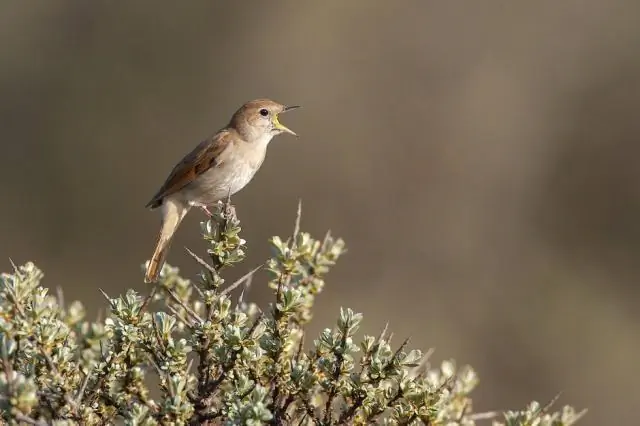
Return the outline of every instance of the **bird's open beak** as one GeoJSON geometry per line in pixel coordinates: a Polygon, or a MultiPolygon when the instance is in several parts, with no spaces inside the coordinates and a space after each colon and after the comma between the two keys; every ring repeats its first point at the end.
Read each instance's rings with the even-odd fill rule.
{"type": "MultiPolygon", "coordinates": [[[[283,132],[288,133],[294,136],[298,136],[295,132],[290,129],[279,122],[279,119],[277,115],[276,115],[273,120],[274,127],[279,130],[283,132]]],[[[295,105],[293,106],[285,106],[282,112],[282,113],[290,111],[294,109],[300,108],[300,106],[295,105]]]]}

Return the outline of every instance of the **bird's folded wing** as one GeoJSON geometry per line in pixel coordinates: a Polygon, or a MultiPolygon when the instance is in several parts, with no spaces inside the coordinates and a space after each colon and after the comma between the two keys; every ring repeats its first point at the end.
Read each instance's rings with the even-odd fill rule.
{"type": "Polygon", "coordinates": [[[232,142],[233,138],[229,131],[224,130],[219,132],[214,136],[203,141],[192,151],[188,154],[175,166],[163,185],[147,205],[146,207],[154,208],[159,206],[164,198],[178,191],[196,179],[202,174],[214,166],[220,164],[221,160],[221,155],[232,142]]]}

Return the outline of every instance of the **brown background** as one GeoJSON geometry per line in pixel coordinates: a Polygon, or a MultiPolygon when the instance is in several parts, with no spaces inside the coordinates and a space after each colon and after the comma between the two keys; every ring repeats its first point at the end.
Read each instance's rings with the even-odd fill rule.
{"type": "MultiPolygon", "coordinates": [[[[268,256],[267,236],[290,233],[298,197],[304,200],[303,227],[319,236],[328,228],[345,238],[351,251],[334,271],[320,300],[311,333],[333,320],[342,305],[365,313],[365,331],[374,333],[388,320],[399,339],[411,334],[415,346],[436,348],[435,360],[451,357],[477,368],[482,381],[475,398],[478,410],[520,407],[533,398],[544,402],[563,389],[562,401],[591,409],[584,425],[637,423],[639,329],[640,169],[638,165],[640,125],[640,2],[608,0],[514,2],[336,1],[317,2],[226,2],[4,1],[0,7],[0,139],[2,146],[0,231],[2,270],[9,270],[9,255],[17,262],[34,261],[45,270],[47,287],[63,286],[68,299],[80,298],[94,314],[103,303],[98,286],[114,296],[130,287],[145,291],[139,266],[151,253],[160,217],[143,208],[176,161],[204,137],[221,126],[243,101],[260,96],[305,106],[282,120],[302,136],[277,138],[257,179],[235,198],[249,244],[250,258],[236,276],[268,256]]],[[[197,270],[180,246],[202,249],[197,224],[203,215],[194,211],[180,231],[169,260],[192,275],[197,270]]],[[[269,292],[258,279],[251,294],[264,305],[269,292]]]]}

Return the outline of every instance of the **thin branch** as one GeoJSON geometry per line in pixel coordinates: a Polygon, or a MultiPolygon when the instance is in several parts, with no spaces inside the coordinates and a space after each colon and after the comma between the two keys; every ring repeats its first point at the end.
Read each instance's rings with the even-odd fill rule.
{"type": "Polygon", "coordinates": [[[138,318],[140,318],[149,304],[152,299],[155,295],[157,291],[158,285],[154,284],[151,291],[147,297],[145,299],[140,309],[139,316],[138,318]]]}
{"type": "Polygon", "coordinates": [[[194,260],[208,271],[213,274],[217,274],[218,273],[215,268],[208,263],[188,248],[186,246],[185,249],[187,252],[194,260]]]}
{"type": "Polygon", "coordinates": [[[102,340],[100,342],[101,361],[105,363],[98,376],[98,379],[96,383],[92,388],[90,395],[91,401],[94,401],[98,396],[102,389],[101,389],[110,370],[115,357],[115,353],[111,355],[107,361],[104,351],[102,340]]]}
{"type": "Polygon", "coordinates": [[[164,287],[164,291],[189,314],[192,318],[194,320],[198,323],[203,323],[203,321],[196,312],[183,302],[171,289],[165,288],[164,287]]]}
{"type": "Polygon", "coordinates": [[[409,425],[418,418],[418,415],[414,413],[410,418],[405,421],[399,422],[398,424],[403,426],[405,425],[409,425]]]}
{"type": "Polygon", "coordinates": [[[150,363],[155,369],[159,377],[161,377],[164,373],[152,355],[148,353],[146,353],[147,358],[150,363]]]}
{"type": "Polygon", "coordinates": [[[335,365],[332,377],[331,386],[325,406],[324,423],[327,424],[332,424],[332,404],[337,392],[338,388],[337,384],[343,367],[344,357],[343,355],[345,350],[348,336],[347,330],[344,330],[340,345],[341,350],[337,354],[334,350],[335,357],[336,355],[335,365]]]}
{"type": "Polygon", "coordinates": [[[220,295],[225,295],[232,291],[241,285],[246,281],[250,279],[256,272],[264,266],[264,264],[261,264],[250,271],[244,275],[222,291],[221,290],[220,295]]]}
{"type": "Polygon", "coordinates": [[[409,337],[407,338],[406,338],[396,351],[392,357],[392,362],[396,360],[399,356],[400,354],[408,344],[410,340],[410,337],[409,337]]]}
{"type": "Polygon", "coordinates": [[[61,376],[49,354],[45,351],[45,348],[41,345],[39,344],[37,345],[40,350],[41,355],[44,357],[50,370],[56,375],[60,377],[62,377],[61,376]]]}
{"type": "Polygon", "coordinates": [[[551,407],[555,404],[560,397],[562,393],[562,391],[560,391],[544,406],[540,408],[538,415],[542,415],[547,413],[551,407]]]}
{"type": "Polygon", "coordinates": [[[465,415],[468,408],[469,408],[469,404],[468,401],[465,401],[461,410],[460,409],[460,414],[456,420],[457,425],[458,424],[462,424],[461,423],[465,415]]]}
{"type": "Polygon", "coordinates": [[[308,413],[307,415],[306,413],[302,415],[298,423],[298,426],[302,426],[303,425],[305,420],[308,415],[308,413]]]}
{"type": "Polygon", "coordinates": [[[91,371],[89,370],[86,374],[80,389],[79,390],[76,396],[75,401],[75,406],[80,405],[85,392],[89,381],[91,376],[91,371]]]}
{"type": "Polygon", "coordinates": [[[58,286],[56,288],[58,303],[60,308],[63,309],[64,309],[64,299],[62,287],[58,286]]]}
{"type": "Polygon", "coordinates": [[[308,416],[314,423],[314,424],[318,425],[322,424],[321,420],[318,417],[313,407],[310,402],[309,398],[306,395],[305,397],[301,397],[302,402],[304,406],[306,412],[308,416]]]}
{"type": "MultiPolygon", "coordinates": [[[[238,356],[242,351],[244,347],[241,344],[238,349],[233,351],[229,360],[223,368],[221,373],[219,377],[208,386],[209,394],[216,390],[219,386],[226,378],[228,374],[235,366],[236,361],[238,356]]],[[[258,317],[245,336],[251,337],[258,325],[262,320],[263,316],[258,317]]]]}
{"type": "Polygon", "coordinates": [[[495,418],[500,415],[500,413],[495,411],[488,411],[490,412],[478,413],[471,414],[466,418],[471,421],[486,420],[494,418],[495,418]]]}
{"type": "Polygon", "coordinates": [[[17,421],[22,422],[29,423],[27,424],[38,426],[46,426],[50,425],[47,422],[41,421],[36,420],[28,416],[18,413],[13,415],[13,416],[17,421]]]}
{"type": "MultiPolygon", "coordinates": [[[[214,398],[217,389],[227,377],[227,375],[234,369],[239,354],[245,348],[241,344],[238,349],[232,351],[227,363],[221,367],[221,372],[217,379],[210,382],[206,381],[209,376],[202,371],[203,366],[206,368],[204,360],[200,360],[198,373],[200,377],[198,385],[198,393],[190,398],[195,400],[194,404],[196,411],[192,424],[203,424],[196,422],[201,422],[205,419],[209,419],[217,417],[220,414],[208,412],[214,398]]],[[[251,337],[257,327],[262,321],[264,315],[260,315],[252,325],[245,336],[251,337]]]]}
{"type": "Polygon", "coordinates": [[[186,326],[192,330],[193,330],[193,325],[180,313],[173,306],[167,305],[166,304],[166,308],[175,316],[186,326]]]}
{"type": "Polygon", "coordinates": [[[418,366],[416,367],[415,367],[414,371],[417,372],[416,376],[419,377],[422,375],[426,374],[429,368],[429,361],[435,350],[431,347],[423,356],[418,366]]]}
{"type": "Polygon", "coordinates": [[[386,324],[385,322],[385,326],[381,332],[377,340],[377,344],[375,345],[379,346],[385,337],[388,330],[389,325],[388,321],[386,324]]]}
{"type": "Polygon", "coordinates": [[[299,199],[298,204],[295,223],[292,238],[292,249],[296,248],[297,246],[296,240],[300,231],[301,218],[302,210],[302,201],[303,200],[299,199]]]}

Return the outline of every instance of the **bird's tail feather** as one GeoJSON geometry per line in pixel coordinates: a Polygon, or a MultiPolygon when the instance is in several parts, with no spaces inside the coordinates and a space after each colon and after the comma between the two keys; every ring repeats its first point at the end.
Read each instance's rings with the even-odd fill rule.
{"type": "Polygon", "coordinates": [[[144,281],[147,283],[153,283],[157,282],[161,270],[163,266],[173,238],[174,234],[188,210],[188,207],[184,207],[170,202],[163,203],[163,216],[161,228],[153,254],[147,266],[144,281]]]}

